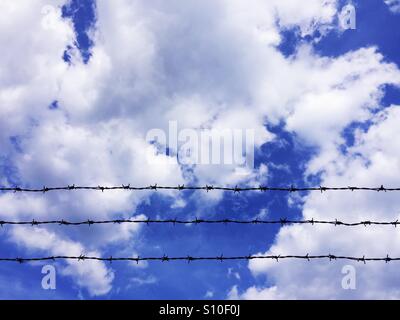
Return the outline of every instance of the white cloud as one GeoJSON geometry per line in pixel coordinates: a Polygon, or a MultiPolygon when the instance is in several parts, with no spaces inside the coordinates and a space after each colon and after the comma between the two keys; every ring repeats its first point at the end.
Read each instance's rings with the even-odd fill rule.
{"type": "Polygon", "coordinates": [[[46,107],[52,102],[59,89],[58,82],[67,69],[67,65],[63,62],[61,58],[67,45],[72,45],[75,37],[71,24],[61,18],[60,5],[64,2],[59,0],[52,2],[52,10],[42,10],[48,5],[48,1],[40,0],[26,1],[6,1],[0,3],[0,46],[4,49],[2,53],[0,80],[0,125],[1,129],[0,138],[3,148],[9,147],[6,141],[9,136],[23,134],[32,120],[30,115],[34,114],[38,118],[45,118],[50,115],[46,107]]]}
{"type": "Polygon", "coordinates": [[[129,282],[135,285],[149,285],[157,283],[157,278],[154,277],[154,276],[150,276],[145,278],[134,277],[129,279],[129,282]]]}
{"type": "MultiPolygon", "coordinates": [[[[247,176],[236,175],[235,166],[194,167],[192,172],[175,164],[168,164],[166,156],[159,155],[162,164],[154,166],[149,163],[143,150],[148,146],[144,138],[148,130],[156,127],[167,131],[169,120],[176,120],[183,128],[250,128],[256,131],[256,148],[276,138],[266,130],[265,124],[286,121],[287,128],[321,149],[320,156],[309,164],[308,172],[316,172],[339,158],[336,149],[341,131],[353,121],[370,118],[372,109],[378,106],[385,84],[400,84],[400,75],[395,65],[387,63],[375,48],[360,49],[337,58],[321,57],[305,44],[292,57],[286,58],[275,48],[281,41],[280,29],[298,27],[302,36],[331,25],[335,20],[337,0],[319,1],[282,0],[245,2],[238,0],[171,2],[122,0],[97,2],[97,25],[92,31],[94,44],[90,61],[85,65],[74,48],[70,66],[61,59],[66,46],[74,44],[75,36],[70,21],[61,18],[59,8],[47,16],[41,11],[47,3],[41,0],[16,2],[7,0],[0,3],[0,46],[5,49],[0,65],[0,137],[4,155],[14,164],[18,179],[27,185],[102,184],[123,184],[147,185],[156,183],[176,185],[188,181],[219,184],[258,183],[268,178],[268,165],[249,171],[247,176]],[[21,153],[9,141],[9,136],[19,136],[21,153]],[[59,109],[50,111],[47,107],[54,100],[59,100],[59,109]]],[[[148,200],[149,193],[69,192],[42,195],[4,194],[0,196],[3,217],[24,218],[67,217],[71,219],[115,217],[119,215],[130,217],[139,203],[148,200]]],[[[139,228],[115,226],[120,231],[115,238],[115,228],[93,228],[90,232],[57,230],[60,241],[97,249],[112,242],[126,240],[138,233],[139,228]]],[[[105,270],[97,272],[91,287],[79,277],[92,269],[78,270],[78,283],[96,295],[106,291],[112,279],[105,270]]],[[[198,201],[214,203],[222,198],[220,193],[208,193],[197,197],[198,201]]],[[[38,247],[22,233],[16,233],[12,239],[23,242],[27,247],[38,247]]],[[[53,237],[51,231],[40,231],[43,237],[53,237]]],[[[176,196],[174,192],[164,192],[165,196],[176,196]]],[[[53,5],[61,6],[64,2],[60,0],[53,5]]],[[[182,200],[172,206],[183,206],[182,200]]],[[[42,248],[52,251],[52,247],[48,245],[42,248]]],[[[72,266],[68,273],[73,275],[72,266]]]]}
{"type": "Polygon", "coordinates": [[[228,292],[227,299],[230,300],[239,300],[240,298],[239,299],[239,294],[238,287],[236,285],[231,288],[232,289],[228,292]]]}
{"type": "Polygon", "coordinates": [[[389,7],[391,11],[395,13],[399,13],[400,11],[400,1],[398,0],[384,0],[384,1],[389,7]]]}
{"type": "Polygon", "coordinates": [[[253,219],[258,219],[262,220],[267,218],[269,214],[268,208],[262,208],[259,212],[259,213],[254,216],[253,219]]]}
{"type": "MultiPolygon", "coordinates": [[[[60,255],[75,256],[79,256],[82,254],[89,256],[99,256],[98,251],[87,251],[80,243],[61,238],[56,234],[41,228],[16,227],[11,230],[11,235],[10,239],[18,244],[27,248],[31,251],[36,251],[43,252],[52,256],[60,255]]],[[[61,274],[71,276],[76,280],[78,285],[87,289],[90,295],[95,296],[107,294],[111,289],[111,284],[114,277],[114,273],[106,267],[104,263],[99,261],[86,261],[83,263],[78,261],[68,260],[66,266],[57,265],[57,270],[60,270],[61,274]]]]}
{"type": "MultiPolygon", "coordinates": [[[[263,288],[249,287],[240,297],[254,299],[277,298],[348,298],[369,299],[398,298],[400,293],[398,289],[397,268],[396,264],[370,263],[326,262],[297,262],[253,261],[248,265],[254,275],[267,275],[273,286],[263,288]],[[347,264],[355,265],[357,275],[357,291],[342,290],[341,283],[343,276],[342,267],[347,264]]],[[[393,139],[398,133],[398,125],[400,118],[400,106],[393,106],[379,113],[373,119],[373,126],[365,133],[358,133],[355,145],[350,148],[347,155],[343,155],[340,151],[336,151],[336,157],[326,164],[322,179],[322,184],[335,186],[347,184],[369,186],[378,186],[384,182],[388,186],[395,186],[398,180],[396,173],[400,169],[399,154],[400,146],[397,139],[393,139]]],[[[273,246],[268,250],[266,254],[329,254],[376,257],[399,256],[399,234],[395,228],[379,227],[356,228],[297,226],[290,226],[281,229],[273,246]]],[[[399,218],[396,195],[392,193],[361,193],[338,193],[312,194],[306,197],[303,212],[304,219],[319,219],[347,221],[351,222],[364,220],[395,221],[399,218]]]]}
{"type": "Polygon", "coordinates": [[[229,268],[228,271],[228,277],[234,277],[236,280],[240,280],[241,278],[240,274],[237,272],[236,272],[231,268],[229,268]]]}

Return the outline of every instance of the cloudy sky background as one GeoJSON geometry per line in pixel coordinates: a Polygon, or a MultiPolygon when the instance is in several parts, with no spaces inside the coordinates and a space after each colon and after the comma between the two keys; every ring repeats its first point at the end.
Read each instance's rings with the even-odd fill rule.
{"type": "MultiPolygon", "coordinates": [[[[63,0],[0,0],[0,43],[2,54],[0,61],[0,183],[5,186],[108,185],[151,185],[205,184],[224,185],[329,185],[398,186],[400,163],[399,123],[400,119],[400,2],[396,0],[366,0],[353,2],[357,12],[357,29],[345,31],[339,28],[338,15],[347,1],[323,0],[289,0],[218,1],[63,0]],[[240,175],[234,166],[184,166],[169,163],[167,155],[156,154],[157,165],[149,163],[145,151],[149,146],[145,138],[149,129],[158,128],[168,131],[168,121],[177,121],[180,128],[227,128],[256,130],[256,167],[240,175]]],[[[342,290],[342,262],[251,261],[247,262],[152,263],[146,264],[87,262],[57,262],[57,291],[46,291],[41,288],[41,264],[0,265],[0,298],[130,298],[137,299],[168,298],[172,299],[229,298],[259,299],[282,298],[400,298],[397,263],[354,264],[357,272],[357,290],[342,290]]],[[[288,226],[157,226],[113,225],[84,227],[5,227],[1,229],[1,256],[79,255],[120,256],[243,255],[260,253],[275,254],[341,254],[357,256],[400,256],[400,233],[395,228],[377,227],[350,229],[336,227],[288,226]]],[[[194,192],[104,192],[89,191],[40,194],[0,193],[0,218],[5,220],[58,219],[79,220],[139,217],[160,218],[277,218],[336,219],[349,221],[400,219],[397,195],[388,193],[236,194],[194,192]]]]}

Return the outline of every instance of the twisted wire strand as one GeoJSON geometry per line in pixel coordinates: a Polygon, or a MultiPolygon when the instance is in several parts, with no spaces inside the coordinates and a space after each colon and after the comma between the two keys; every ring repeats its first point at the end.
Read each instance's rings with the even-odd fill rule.
{"type": "Polygon", "coordinates": [[[330,261],[345,260],[367,263],[365,262],[385,262],[400,261],[400,257],[393,258],[388,255],[385,257],[367,257],[363,256],[361,257],[334,255],[330,254],[326,255],[258,255],[236,256],[226,256],[222,255],[218,256],[182,256],[170,257],[166,255],[155,257],[107,257],[87,256],[82,254],[79,256],[63,256],[65,255],[43,257],[21,258],[22,257],[12,258],[0,258],[0,262],[19,262],[17,263],[44,261],[68,260],[85,261],[102,261],[111,263],[115,261],[132,261],[138,263],[144,261],[158,261],[162,262],[185,261],[189,263],[195,261],[218,261],[222,262],[227,261],[238,261],[261,260],[275,260],[279,263],[279,260],[305,260],[309,261],[316,260],[326,260],[330,261]]]}
{"type": "Polygon", "coordinates": [[[211,185],[199,186],[187,186],[183,185],[173,186],[160,186],[157,184],[148,186],[136,187],[129,185],[113,186],[80,186],[72,185],[57,187],[48,187],[44,186],[41,188],[25,188],[16,186],[14,187],[6,187],[4,186],[0,187],[0,192],[15,192],[48,193],[46,192],[59,191],[94,190],[105,192],[103,191],[119,190],[140,191],[153,190],[151,191],[164,190],[190,191],[200,190],[208,192],[213,191],[225,191],[237,193],[252,191],[258,191],[265,192],[270,191],[291,192],[301,192],[318,191],[322,193],[328,191],[364,191],[387,192],[391,192],[400,191],[400,187],[388,188],[382,185],[378,187],[362,187],[358,186],[330,187],[323,186],[313,187],[297,187],[293,185],[289,187],[271,187],[267,186],[249,187],[242,187],[238,186],[232,187],[215,186],[211,185]]]}
{"type": "Polygon", "coordinates": [[[159,224],[182,225],[218,224],[245,225],[297,225],[328,225],[348,227],[367,226],[392,226],[396,227],[400,224],[400,220],[392,221],[374,221],[368,220],[356,222],[345,222],[337,219],[333,220],[316,220],[312,219],[308,220],[291,220],[284,218],[277,220],[262,220],[258,219],[248,220],[226,219],[213,220],[201,219],[196,218],[191,220],[167,219],[126,219],[104,220],[93,220],[77,221],[59,220],[37,221],[34,219],[30,221],[8,221],[0,220],[0,226],[2,227],[8,225],[29,225],[33,226],[48,225],[73,226],[119,224],[141,224],[154,225],[159,224]]]}

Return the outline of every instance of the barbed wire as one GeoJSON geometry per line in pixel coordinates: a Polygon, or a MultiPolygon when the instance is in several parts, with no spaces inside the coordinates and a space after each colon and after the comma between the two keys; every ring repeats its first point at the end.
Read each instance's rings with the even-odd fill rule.
{"type": "MultiPolygon", "coordinates": [[[[243,260],[247,261],[254,260],[285,260],[290,259],[311,261],[312,260],[327,260],[331,261],[340,260],[345,260],[356,261],[365,263],[371,261],[383,261],[387,263],[393,261],[400,261],[400,257],[391,258],[388,254],[386,257],[363,257],[331,255],[278,255],[214,256],[182,256],[170,257],[166,255],[159,257],[107,257],[87,256],[82,254],[79,256],[64,256],[64,255],[44,257],[23,258],[19,257],[15,258],[0,258],[0,262],[20,262],[18,263],[41,261],[71,260],[84,261],[102,261],[111,263],[115,261],[129,261],[138,263],[144,261],[159,261],[163,262],[178,261],[185,261],[189,263],[193,261],[238,261],[243,260]]],[[[173,186],[160,186],[156,184],[144,187],[133,187],[129,184],[120,186],[80,186],[70,185],[62,187],[23,188],[19,187],[0,187],[0,192],[21,192],[44,193],[56,191],[92,190],[103,191],[117,190],[140,191],[175,190],[180,191],[189,190],[202,190],[207,192],[220,190],[237,193],[249,191],[258,191],[265,192],[269,191],[294,192],[299,192],[318,191],[322,193],[328,191],[366,191],[387,192],[400,191],[400,188],[387,188],[382,185],[379,187],[360,187],[356,186],[340,187],[297,187],[292,185],[289,187],[270,187],[266,186],[252,187],[225,187],[209,185],[201,186],[187,186],[183,185],[173,186]]],[[[192,220],[188,220],[168,219],[164,220],[158,219],[140,219],[134,220],[128,219],[106,220],[89,220],[77,222],[62,220],[36,221],[0,221],[0,226],[9,225],[31,225],[33,226],[55,224],[69,226],[104,224],[136,223],[149,224],[249,224],[257,225],[258,224],[278,224],[282,225],[297,224],[306,224],[313,225],[322,224],[352,227],[356,226],[381,225],[389,225],[397,227],[400,223],[398,220],[389,222],[379,221],[363,221],[351,223],[337,220],[332,221],[322,220],[289,220],[285,218],[277,220],[260,220],[258,219],[248,220],[225,219],[219,220],[196,219],[192,220]]]]}
{"type": "Polygon", "coordinates": [[[277,220],[262,220],[258,219],[246,220],[229,219],[211,220],[197,218],[190,220],[168,219],[126,219],[104,220],[89,220],[91,219],[76,222],[64,220],[58,220],[38,221],[34,219],[30,221],[8,221],[0,220],[0,226],[9,225],[29,225],[33,226],[48,225],[73,226],[114,224],[125,224],[129,223],[134,224],[145,224],[149,225],[154,224],[189,225],[210,224],[226,224],[249,225],[293,225],[297,224],[302,225],[329,225],[349,227],[378,225],[383,226],[392,226],[396,227],[400,224],[400,220],[392,221],[372,221],[368,220],[364,221],[354,222],[353,223],[341,221],[337,219],[329,221],[330,220],[317,220],[313,219],[307,220],[291,220],[284,218],[277,220]]]}
{"type": "Polygon", "coordinates": [[[180,261],[185,261],[189,263],[195,261],[232,261],[267,260],[277,260],[275,261],[292,259],[297,260],[305,260],[309,261],[316,260],[327,260],[331,261],[342,260],[348,260],[366,263],[367,262],[375,262],[382,261],[387,263],[393,261],[400,261],[400,257],[393,258],[388,255],[385,257],[366,257],[342,256],[329,254],[325,255],[259,255],[235,256],[226,256],[222,255],[218,256],[200,257],[191,256],[171,257],[164,255],[161,257],[113,257],[111,256],[107,258],[103,257],[89,256],[82,254],[79,256],[55,256],[43,257],[23,258],[19,257],[15,258],[0,258],[0,262],[17,262],[21,263],[28,262],[66,260],[89,261],[102,261],[111,263],[115,261],[129,261],[138,263],[145,261],[159,261],[163,262],[180,261]]]}
{"type": "Polygon", "coordinates": [[[41,188],[24,188],[16,186],[17,187],[0,187],[0,191],[5,192],[21,192],[44,193],[55,191],[91,190],[103,191],[119,190],[140,191],[153,190],[151,191],[164,190],[168,190],[185,191],[189,190],[193,191],[198,190],[202,190],[207,192],[220,190],[221,191],[228,191],[236,193],[251,191],[258,191],[265,192],[269,191],[294,192],[299,192],[318,191],[322,193],[328,191],[365,191],[388,192],[400,191],[400,187],[390,188],[385,187],[382,185],[378,187],[360,187],[356,186],[338,187],[327,187],[323,186],[315,187],[297,187],[293,185],[289,187],[271,187],[267,186],[249,187],[241,187],[237,186],[233,187],[226,187],[209,185],[201,186],[187,186],[183,185],[173,186],[160,186],[157,184],[148,186],[136,187],[129,185],[113,186],[81,186],[71,185],[59,187],[48,187],[44,186],[41,188]]]}

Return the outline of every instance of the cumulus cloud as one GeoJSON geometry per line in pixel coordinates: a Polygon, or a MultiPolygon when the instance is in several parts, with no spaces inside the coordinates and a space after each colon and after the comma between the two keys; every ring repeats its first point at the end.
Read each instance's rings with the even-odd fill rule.
{"type": "Polygon", "coordinates": [[[0,137],[3,148],[9,147],[7,141],[10,136],[23,134],[33,119],[29,116],[34,113],[37,118],[46,118],[49,114],[46,107],[52,102],[58,91],[58,82],[62,76],[66,72],[67,66],[61,58],[66,47],[72,44],[75,39],[73,28],[69,22],[62,19],[60,7],[65,1],[54,1],[51,9],[46,9],[47,1],[38,0],[30,1],[2,1],[0,5],[1,14],[0,31],[0,46],[5,49],[2,55],[0,79],[0,124],[1,128],[0,137]]]}
{"type": "Polygon", "coordinates": [[[384,1],[389,7],[391,11],[395,13],[399,13],[400,11],[400,1],[398,0],[384,0],[384,1]]]}
{"type": "MultiPolygon", "coordinates": [[[[111,1],[98,0],[96,4],[96,23],[90,32],[93,42],[90,60],[85,64],[74,44],[76,36],[70,20],[61,17],[61,6],[68,1],[57,1],[50,9],[45,1],[6,1],[0,3],[0,44],[4,51],[4,57],[0,62],[0,136],[4,157],[12,166],[14,174],[2,183],[7,184],[22,183],[28,186],[77,184],[123,184],[147,185],[156,183],[175,185],[190,181],[221,184],[258,183],[268,180],[268,164],[237,174],[237,166],[195,166],[188,168],[170,160],[167,155],[153,152],[158,164],[150,163],[144,150],[157,147],[144,140],[148,131],[156,127],[167,132],[169,121],[177,121],[180,128],[193,129],[209,128],[254,129],[256,149],[277,138],[264,125],[284,122],[288,131],[295,133],[306,142],[320,148],[319,156],[308,167],[309,174],[319,172],[322,166],[349,166],[337,151],[342,130],[356,120],[367,120],[375,112],[387,84],[399,84],[400,76],[396,66],[385,61],[376,48],[364,48],[336,58],[323,57],[314,52],[311,45],[302,44],[291,57],[286,57],[277,49],[282,40],[281,30],[296,29],[299,37],[329,30],[335,22],[338,2],[333,0],[309,0],[306,5],[300,0],[252,1],[251,5],[243,1],[144,1],[122,0],[111,1]],[[62,57],[67,47],[71,56],[69,64],[62,57]],[[47,107],[55,101],[59,102],[55,110],[47,107]],[[22,35],[10,38],[9,33],[22,35]]],[[[101,193],[97,192],[77,193],[70,192],[44,195],[1,194],[2,216],[16,219],[62,217],[79,219],[88,218],[130,217],[140,203],[148,200],[149,193],[101,193]]],[[[115,226],[117,233],[100,228],[88,233],[41,229],[31,235],[63,244],[63,248],[88,249],[97,252],[111,243],[131,239],[141,230],[136,227],[115,226]]],[[[76,277],[78,283],[95,295],[109,292],[113,274],[102,264],[92,266],[85,263],[77,267],[68,264],[65,274],[76,277]],[[90,284],[82,278],[94,271],[90,284]]],[[[27,247],[52,252],[56,250],[47,240],[39,248],[25,233],[15,229],[10,239],[27,247]]],[[[201,194],[216,202],[222,198],[222,193],[201,194]]],[[[177,199],[171,207],[184,207],[187,199],[177,199]]],[[[176,197],[176,193],[165,191],[164,196],[176,197]]],[[[309,210],[309,198],[306,202],[305,213],[309,210]]],[[[327,172],[326,179],[336,176],[327,172]]]]}
{"type": "MultiPolygon", "coordinates": [[[[179,167],[168,164],[165,154],[157,156],[157,166],[150,166],[145,152],[147,145],[143,138],[135,132],[135,124],[128,120],[120,121],[112,119],[103,123],[92,123],[82,122],[59,109],[51,110],[47,107],[59,98],[61,92],[69,91],[69,80],[82,90],[81,96],[91,97],[91,88],[83,86],[78,80],[84,74],[85,66],[75,48],[72,55],[73,68],[62,59],[65,50],[69,47],[74,47],[75,35],[71,22],[61,16],[61,6],[66,3],[62,1],[54,2],[49,6],[45,1],[25,2],[2,1],[0,42],[5,51],[0,78],[1,121],[2,159],[8,158],[15,173],[10,180],[32,186],[42,183],[48,185],[64,185],[76,183],[93,184],[127,184],[133,181],[145,185],[156,182],[177,184],[182,182],[179,167]],[[17,137],[12,143],[9,137],[17,137]],[[10,34],[19,35],[10,38],[10,34]]],[[[0,201],[3,205],[2,217],[12,220],[25,219],[46,219],[54,217],[72,220],[97,219],[108,217],[131,217],[137,205],[148,194],[116,193],[89,193],[83,194],[55,194],[46,196],[1,194],[0,201]]],[[[62,248],[68,249],[68,243],[77,251],[86,246],[100,248],[110,243],[131,240],[140,228],[136,225],[118,225],[111,228],[93,228],[91,233],[57,229],[57,236],[42,229],[39,237],[48,241],[43,250],[54,252],[51,241],[64,244],[62,248]]],[[[90,264],[82,264],[78,268],[71,266],[64,268],[63,274],[76,278],[78,285],[87,288],[90,294],[97,295],[108,293],[113,278],[105,266],[97,273],[90,264]]],[[[38,244],[26,232],[14,232],[11,240],[23,242],[30,249],[38,244]]],[[[71,104],[84,109],[85,105],[78,95],[70,95],[71,104]]],[[[3,179],[5,186],[11,182],[3,179]]]]}
{"type": "MultiPolygon", "coordinates": [[[[16,227],[11,230],[10,240],[14,241],[19,245],[28,248],[30,252],[35,251],[44,252],[51,255],[60,255],[79,256],[82,254],[98,257],[99,253],[95,251],[86,251],[84,247],[79,243],[62,239],[56,234],[43,229],[34,229],[27,227],[16,227]]],[[[114,277],[114,273],[106,267],[104,263],[99,261],[88,261],[84,263],[80,263],[76,261],[67,261],[67,265],[57,268],[63,275],[73,276],[79,286],[88,289],[89,294],[93,296],[103,295],[107,293],[111,290],[111,284],[114,277]]]]}
{"type": "MultiPolygon", "coordinates": [[[[267,262],[253,261],[248,265],[254,275],[267,275],[274,285],[270,287],[251,287],[238,295],[243,298],[255,299],[294,298],[353,298],[366,299],[399,298],[396,265],[355,263],[357,278],[357,291],[342,290],[341,283],[343,278],[342,267],[349,263],[341,262],[314,262],[310,263],[296,262],[267,262]]],[[[398,140],[392,138],[398,134],[397,124],[400,118],[400,106],[393,106],[373,116],[373,124],[367,132],[358,132],[355,145],[349,149],[346,155],[337,150],[335,159],[326,164],[321,184],[337,186],[349,183],[357,185],[378,186],[384,181],[388,186],[395,186],[398,180],[395,173],[400,169],[398,140]]],[[[355,229],[326,227],[316,228],[309,226],[290,226],[281,229],[274,243],[266,254],[292,254],[297,253],[308,254],[327,254],[332,253],[340,255],[380,257],[399,255],[398,245],[400,240],[397,229],[384,227],[355,229]]],[[[349,193],[343,194],[327,193],[323,195],[313,194],[306,197],[303,212],[304,219],[322,219],[354,222],[364,220],[396,221],[399,217],[396,195],[388,193],[349,193]]]]}

